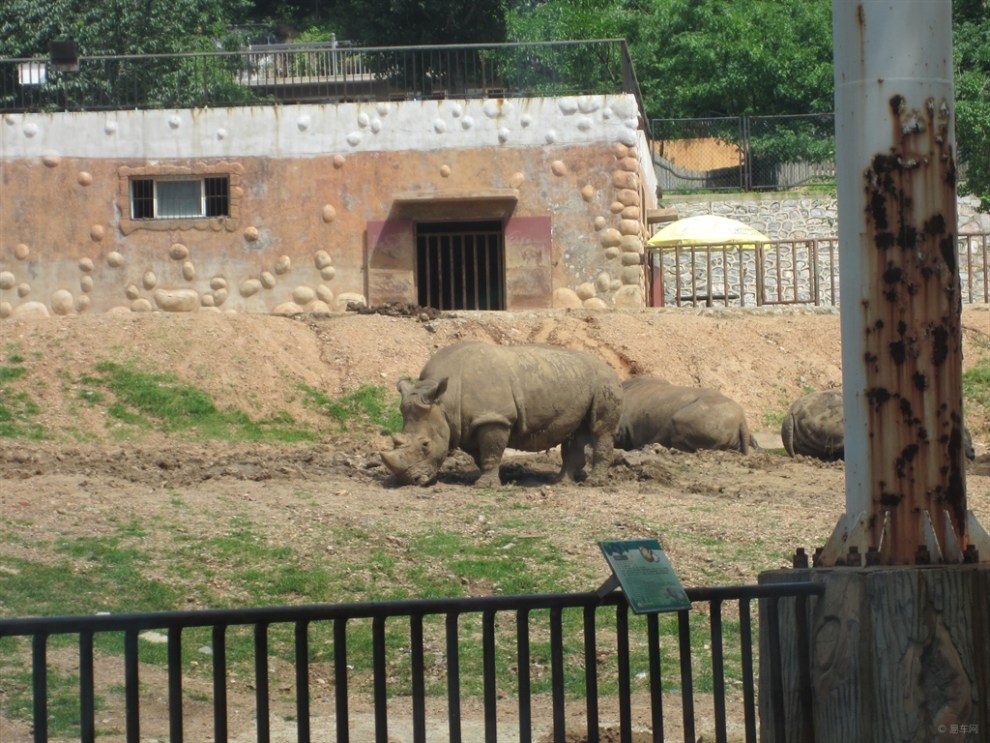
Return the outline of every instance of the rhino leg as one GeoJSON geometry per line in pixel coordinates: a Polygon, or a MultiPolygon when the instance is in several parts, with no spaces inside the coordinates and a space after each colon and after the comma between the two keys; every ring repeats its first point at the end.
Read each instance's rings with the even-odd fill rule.
{"type": "Polygon", "coordinates": [[[477,487],[491,488],[500,486],[499,468],[509,437],[510,430],[504,425],[493,423],[479,426],[474,433],[477,447],[473,454],[476,463],[481,471],[481,475],[475,483],[477,487]]]}
{"type": "Polygon", "coordinates": [[[578,472],[582,471],[586,463],[585,447],[590,442],[587,436],[578,433],[565,441],[561,445],[562,466],[558,476],[558,480],[565,480],[574,481],[578,472]]]}
{"type": "Polygon", "coordinates": [[[595,437],[592,442],[592,466],[589,481],[593,484],[607,482],[607,474],[612,463],[614,451],[613,436],[609,433],[595,437]]]}

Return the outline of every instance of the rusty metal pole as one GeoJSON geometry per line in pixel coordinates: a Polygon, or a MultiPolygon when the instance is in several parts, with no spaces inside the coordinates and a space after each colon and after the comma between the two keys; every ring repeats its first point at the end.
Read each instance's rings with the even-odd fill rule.
{"type": "Polygon", "coordinates": [[[951,18],[951,0],[833,0],[842,348],[845,423],[846,513],[824,553],[835,556],[854,544],[862,552],[878,548],[883,565],[913,564],[925,547],[932,562],[959,562],[967,545],[967,515],[963,452],[961,302],[957,261],[951,18]]]}
{"type": "Polygon", "coordinates": [[[986,739],[990,726],[990,612],[990,564],[916,564],[973,562],[990,559],[990,536],[966,508],[962,414],[961,301],[957,266],[951,34],[951,0],[833,0],[842,336],[845,430],[846,512],[810,570],[798,554],[793,569],[762,573],[760,583],[802,580],[820,584],[825,592],[812,604],[809,628],[779,621],[775,636],[761,620],[761,657],[779,657],[779,673],[761,663],[761,720],[779,722],[762,728],[761,741],[817,740],[826,743],[986,739]],[[799,682],[803,669],[810,669],[810,688],[799,682]]]}

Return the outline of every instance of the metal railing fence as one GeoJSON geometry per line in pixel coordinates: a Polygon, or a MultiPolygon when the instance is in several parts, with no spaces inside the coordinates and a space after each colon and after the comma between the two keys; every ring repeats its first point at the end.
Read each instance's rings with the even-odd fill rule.
{"type": "Polygon", "coordinates": [[[642,103],[625,40],[621,39],[573,41],[390,47],[359,47],[335,43],[257,45],[238,51],[149,55],[80,56],[78,72],[55,69],[47,59],[0,59],[0,112],[219,107],[281,103],[399,100],[446,97],[531,97],[632,92],[642,103]]]}
{"type": "MultiPolygon", "coordinates": [[[[774,240],[747,245],[715,243],[669,246],[648,246],[647,259],[651,306],[711,306],[758,307],[769,305],[805,305],[837,307],[840,302],[838,238],[833,237],[789,240],[774,240]]],[[[961,301],[965,304],[990,303],[990,232],[957,235],[957,259],[959,268],[961,301]]]]}
{"type": "MultiPolygon", "coordinates": [[[[184,708],[189,667],[184,655],[184,634],[203,627],[209,630],[212,690],[207,696],[213,709],[213,740],[222,743],[230,739],[229,678],[231,664],[228,634],[238,627],[250,628],[256,740],[270,742],[273,686],[293,688],[296,741],[306,743],[314,739],[312,669],[318,662],[330,665],[335,741],[350,741],[360,655],[370,653],[370,673],[365,680],[373,700],[374,741],[386,743],[399,701],[406,703],[414,741],[427,741],[427,666],[440,662],[444,667],[449,741],[462,741],[461,688],[468,676],[464,647],[468,640],[481,640],[480,672],[486,743],[499,735],[498,696],[515,695],[519,741],[532,741],[535,712],[547,709],[555,743],[566,740],[575,679],[583,689],[587,741],[599,741],[602,697],[610,683],[615,689],[621,741],[632,741],[634,685],[641,674],[649,677],[645,687],[652,740],[665,741],[663,690],[679,690],[684,741],[696,740],[696,683],[710,671],[716,739],[726,741],[728,719],[740,720],[747,741],[757,741],[757,687],[755,683],[752,602],[759,600],[770,638],[780,638],[780,622],[794,622],[799,637],[807,637],[809,597],[822,595],[822,584],[782,583],[765,585],[687,589],[691,602],[707,607],[710,669],[701,664],[691,622],[706,612],[684,610],[672,615],[631,616],[622,592],[466,598],[144,614],[0,619],[0,668],[5,675],[7,700],[14,693],[9,682],[20,657],[30,676],[33,740],[39,743],[49,738],[49,701],[54,689],[49,669],[49,646],[65,636],[74,639],[78,652],[78,738],[86,743],[97,739],[95,654],[105,634],[122,635],[123,659],[107,694],[123,694],[126,719],[124,735],[128,743],[137,743],[152,735],[180,743],[186,738],[184,708]],[[144,678],[139,632],[165,630],[167,689],[152,689],[144,678]],[[738,651],[742,709],[727,709],[726,654],[738,651]],[[272,682],[273,637],[280,627],[290,637],[289,672],[272,682]],[[678,682],[662,671],[663,642],[676,642],[678,682]],[[146,719],[141,699],[160,699],[166,695],[167,721],[146,719]],[[370,620],[371,646],[354,642],[354,627],[370,620]],[[727,621],[738,616],[739,647],[726,645],[727,621]],[[632,666],[636,647],[646,654],[647,673],[632,666]],[[613,666],[602,665],[602,653],[615,656],[613,666]],[[548,674],[550,691],[536,691],[548,674]]],[[[774,647],[758,659],[771,683],[762,687],[780,701],[783,664],[793,662],[774,647]]]]}

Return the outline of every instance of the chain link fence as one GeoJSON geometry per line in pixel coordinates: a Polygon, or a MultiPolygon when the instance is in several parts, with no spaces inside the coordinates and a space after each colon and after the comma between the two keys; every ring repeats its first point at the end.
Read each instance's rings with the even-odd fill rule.
{"type": "Polygon", "coordinates": [[[663,193],[688,192],[702,190],[785,190],[808,184],[833,182],[835,175],[834,113],[772,116],[753,116],[683,119],[655,119],[651,121],[653,156],[659,186],[663,193]]]}

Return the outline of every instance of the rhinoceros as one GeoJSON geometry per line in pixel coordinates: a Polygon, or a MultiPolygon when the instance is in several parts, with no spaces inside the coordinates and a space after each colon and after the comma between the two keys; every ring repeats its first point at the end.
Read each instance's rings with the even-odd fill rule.
{"type": "Polygon", "coordinates": [[[842,459],[844,455],[844,422],[842,390],[827,390],[807,394],[794,401],[786,414],[781,427],[781,437],[786,451],[792,457],[800,454],[814,457],[827,461],[842,459]]]}
{"type": "Polygon", "coordinates": [[[401,433],[393,437],[395,448],[381,453],[382,460],[401,483],[426,485],[434,479],[448,453],[457,447],[472,456],[482,473],[475,484],[481,487],[499,486],[499,464],[507,446],[526,451],[543,451],[561,444],[562,466],[559,477],[572,479],[586,464],[585,446],[592,445],[591,481],[602,480],[612,460],[614,432],[619,420],[622,391],[619,376],[606,362],[589,353],[545,345],[496,346],[477,342],[462,342],[439,350],[423,368],[418,381],[402,380],[398,383],[404,425],[401,433]]]}
{"type": "Polygon", "coordinates": [[[747,454],[753,441],[743,408],[736,402],[715,389],[678,386],[658,377],[643,375],[631,377],[623,382],[622,412],[615,438],[615,447],[626,450],[637,449],[653,443],[689,452],[705,449],[735,450],[747,454]]]}
{"type": "MultiPolygon", "coordinates": [[[[785,449],[790,456],[801,454],[829,461],[844,459],[844,421],[842,390],[830,390],[807,394],[793,402],[782,424],[781,435],[785,449]]],[[[963,425],[962,444],[965,458],[971,461],[975,459],[975,449],[969,428],[963,425]]]]}

